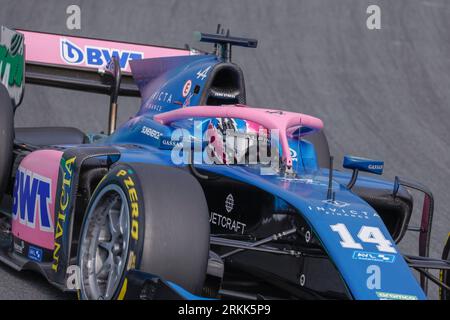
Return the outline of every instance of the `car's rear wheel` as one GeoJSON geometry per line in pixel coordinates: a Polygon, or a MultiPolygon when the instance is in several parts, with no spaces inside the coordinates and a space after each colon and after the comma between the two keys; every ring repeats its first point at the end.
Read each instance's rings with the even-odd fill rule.
{"type": "Polygon", "coordinates": [[[186,172],[173,168],[140,164],[125,165],[121,164],[112,169],[99,184],[92,197],[85,216],[80,237],[78,253],[78,263],[81,278],[80,299],[120,299],[125,295],[127,287],[125,276],[128,270],[135,269],[159,276],[166,280],[174,282],[190,292],[200,293],[205,279],[209,248],[209,223],[207,206],[202,189],[196,180],[186,172]]]}

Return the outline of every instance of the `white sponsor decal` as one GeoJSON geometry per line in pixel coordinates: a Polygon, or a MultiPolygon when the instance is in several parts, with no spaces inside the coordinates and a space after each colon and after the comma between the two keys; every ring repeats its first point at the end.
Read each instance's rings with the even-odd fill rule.
{"type": "Polygon", "coordinates": [[[203,70],[199,70],[197,73],[197,79],[199,79],[203,81],[207,76],[208,73],[212,66],[209,66],[209,67],[203,70]]]}
{"type": "Polygon", "coordinates": [[[308,206],[308,209],[319,214],[324,214],[334,216],[343,217],[347,217],[363,219],[369,219],[372,217],[378,217],[378,214],[373,212],[371,213],[368,212],[363,210],[359,210],[347,208],[343,209],[344,208],[335,208],[327,206],[308,206]]]}
{"type": "Polygon", "coordinates": [[[340,208],[341,208],[351,205],[348,203],[344,202],[335,200],[327,199],[328,200],[324,200],[321,202],[340,208]]]}
{"type": "Polygon", "coordinates": [[[395,293],[383,292],[377,291],[376,293],[377,297],[381,300],[418,300],[418,297],[413,295],[401,294],[395,293]]]}
{"type": "Polygon", "coordinates": [[[236,232],[240,232],[242,234],[244,233],[246,226],[246,224],[230,218],[215,212],[211,212],[210,217],[210,223],[218,226],[228,230],[236,232]]]}
{"type": "Polygon", "coordinates": [[[368,289],[371,290],[377,289],[377,290],[381,289],[381,270],[379,266],[375,265],[369,265],[366,270],[366,273],[369,275],[367,279],[366,284],[368,289]]]}
{"type": "Polygon", "coordinates": [[[122,70],[128,69],[129,61],[143,59],[145,55],[141,52],[139,52],[92,46],[79,47],[73,42],[66,38],[62,37],[60,40],[60,54],[63,61],[69,64],[76,64],[74,65],[84,64],[91,67],[99,68],[106,65],[110,61],[113,56],[117,57],[122,70]]]}
{"type": "Polygon", "coordinates": [[[156,130],[155,129],[144,126],[143,126],[141,130],[141,133],[146,135],[150,137],[158,140],[162,134],[163,133],[159,132],[156,130]]]}
{"type": "Polygon", "coordinates": [[[228,213],[229,213],[233,210],[234,206],[234,199],[232,194],[230,194],[226,197],[225,204],[225,208],[227,212],[228,213]]]}
{"type": "Polygon", "coordinates": [[[168,92],[162,91],[157,91],[153,93],[150,98],[151,101],[156,101],[160,102],[171,103],[172,101],[172,94],[168,92]]]}
{"type": "Polygon", "coordinates": [[[34,229],[36,227],[40,230],[46,232],[53,232],[53,225],[50,208],[53,202],[51,197],[52,183],[51,179],[40,175],[22,167],[19,167],[17,171],[13,192],[13,204],[12,217],[20,223],[34,229]]]}
{"type": "Polygon", "coordinates": [[[183,87],[182,94],[183,98],[186,98],[188,95],[191,89],[192,85],[192,81],[190,80],[186,81],[186,82],[183,87]]]}
{"type": "MultiPolygon", "coordinates": [[[[364,243],[375,244],[377,249],[382,252],[395,253],[397,252],[393,246],[391,241],[386,238],[378,227],[362,226],[359,231],[357,237],[364,243]]],[[[343,248],[360,249],[364,249],[361,243],[356,242],[348,229],[345,224],[339,223],[334,225],[330,225],[330,227],[334,232],[338,233],[341,239],[340,243],[343,248]]]]}

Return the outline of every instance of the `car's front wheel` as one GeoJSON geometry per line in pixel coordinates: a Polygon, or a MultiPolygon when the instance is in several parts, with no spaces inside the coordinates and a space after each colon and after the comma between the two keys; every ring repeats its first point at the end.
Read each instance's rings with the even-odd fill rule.
{"type": "Polygon", "coordinates": [[[121,276],[124,272],[129,252],[130,230],[130,213],[127,196],[119,184],[113,183],[109,183],[102,188],[95,198],[86,216],[86,223],[83,230],[81,238],[81,251],[79,263],[82,286],[82,296],[89,299],[113,299],[121,282],[121,276]]]}
{"type": "Polygon", "coordinates": [[[79,293],[81,299],[120,299],[126,294],[127,286],[126,271],[134,269],[153,274],[173,282],[194,293],[200,293],[205,278],[209,247],[209,224],[207,204],[199,184],[189,173],[173,168],[140,164],[121,164],[112,169],[98,185],[90,201],[83,222],[78,249],[78,265],[80,269],[81,285],[79,293]]]}

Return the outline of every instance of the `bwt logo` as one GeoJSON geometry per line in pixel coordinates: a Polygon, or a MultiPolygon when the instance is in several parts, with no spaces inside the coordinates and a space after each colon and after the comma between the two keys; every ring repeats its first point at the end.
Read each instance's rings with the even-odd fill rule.
{"type": "Polygon", "coordinates": [[[130,60],[134,60],[143,59],[143,53],[130,51],[105,48],[90,46],[86,46],[82,49],[72,42],[65,38],[60,38],[60,47],[61,57],[66,63],[79,65],[84,63],[86,66],[99,67],[106,65],[110,61],[113,56],[117,57],[120,63],[121,69],[126,69],[130,60]]]}
{"type": "Polygon", "coordinates": [[[53,227],[50,212],[50,205],[52,204],[51,195],[51,189],[52,183],[51,179],[44,177],[20,167],[17,172],[16,178],[13,190],[13,195],[14,199],[13,206],[13,219],[18,220],[22,224],[36,229],[36,216],[39,215],[39,230],[47,232],[53,232],[53,227]]]}

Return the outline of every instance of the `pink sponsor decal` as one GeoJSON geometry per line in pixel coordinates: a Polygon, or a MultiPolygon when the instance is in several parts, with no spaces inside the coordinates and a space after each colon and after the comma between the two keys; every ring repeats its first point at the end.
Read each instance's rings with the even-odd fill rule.
{"type": "Polygon", "coordinates": [[[15,237],[37,246],[52,250],[54,245],[55,203],[59,169],[62,152],[54,150],[38,150],[26,156],[22,161],[17,171],[14,187],[14,192],[12,233],[15,237]]]}
{"type": "Polygon", "coordinates": [[[127,73],[131,72],[130,70],[129,61],[135,59],[143,59],[190,55],[188,50],[177,49],[146,45],[94,39],[35,32],[20,30],[16,30],[24,34],[26,48],[25,52],[26,56],[26,62],[82,67],[97,69],[103,67],[115,54],[119,59],[122,70],[127,73]]]}

